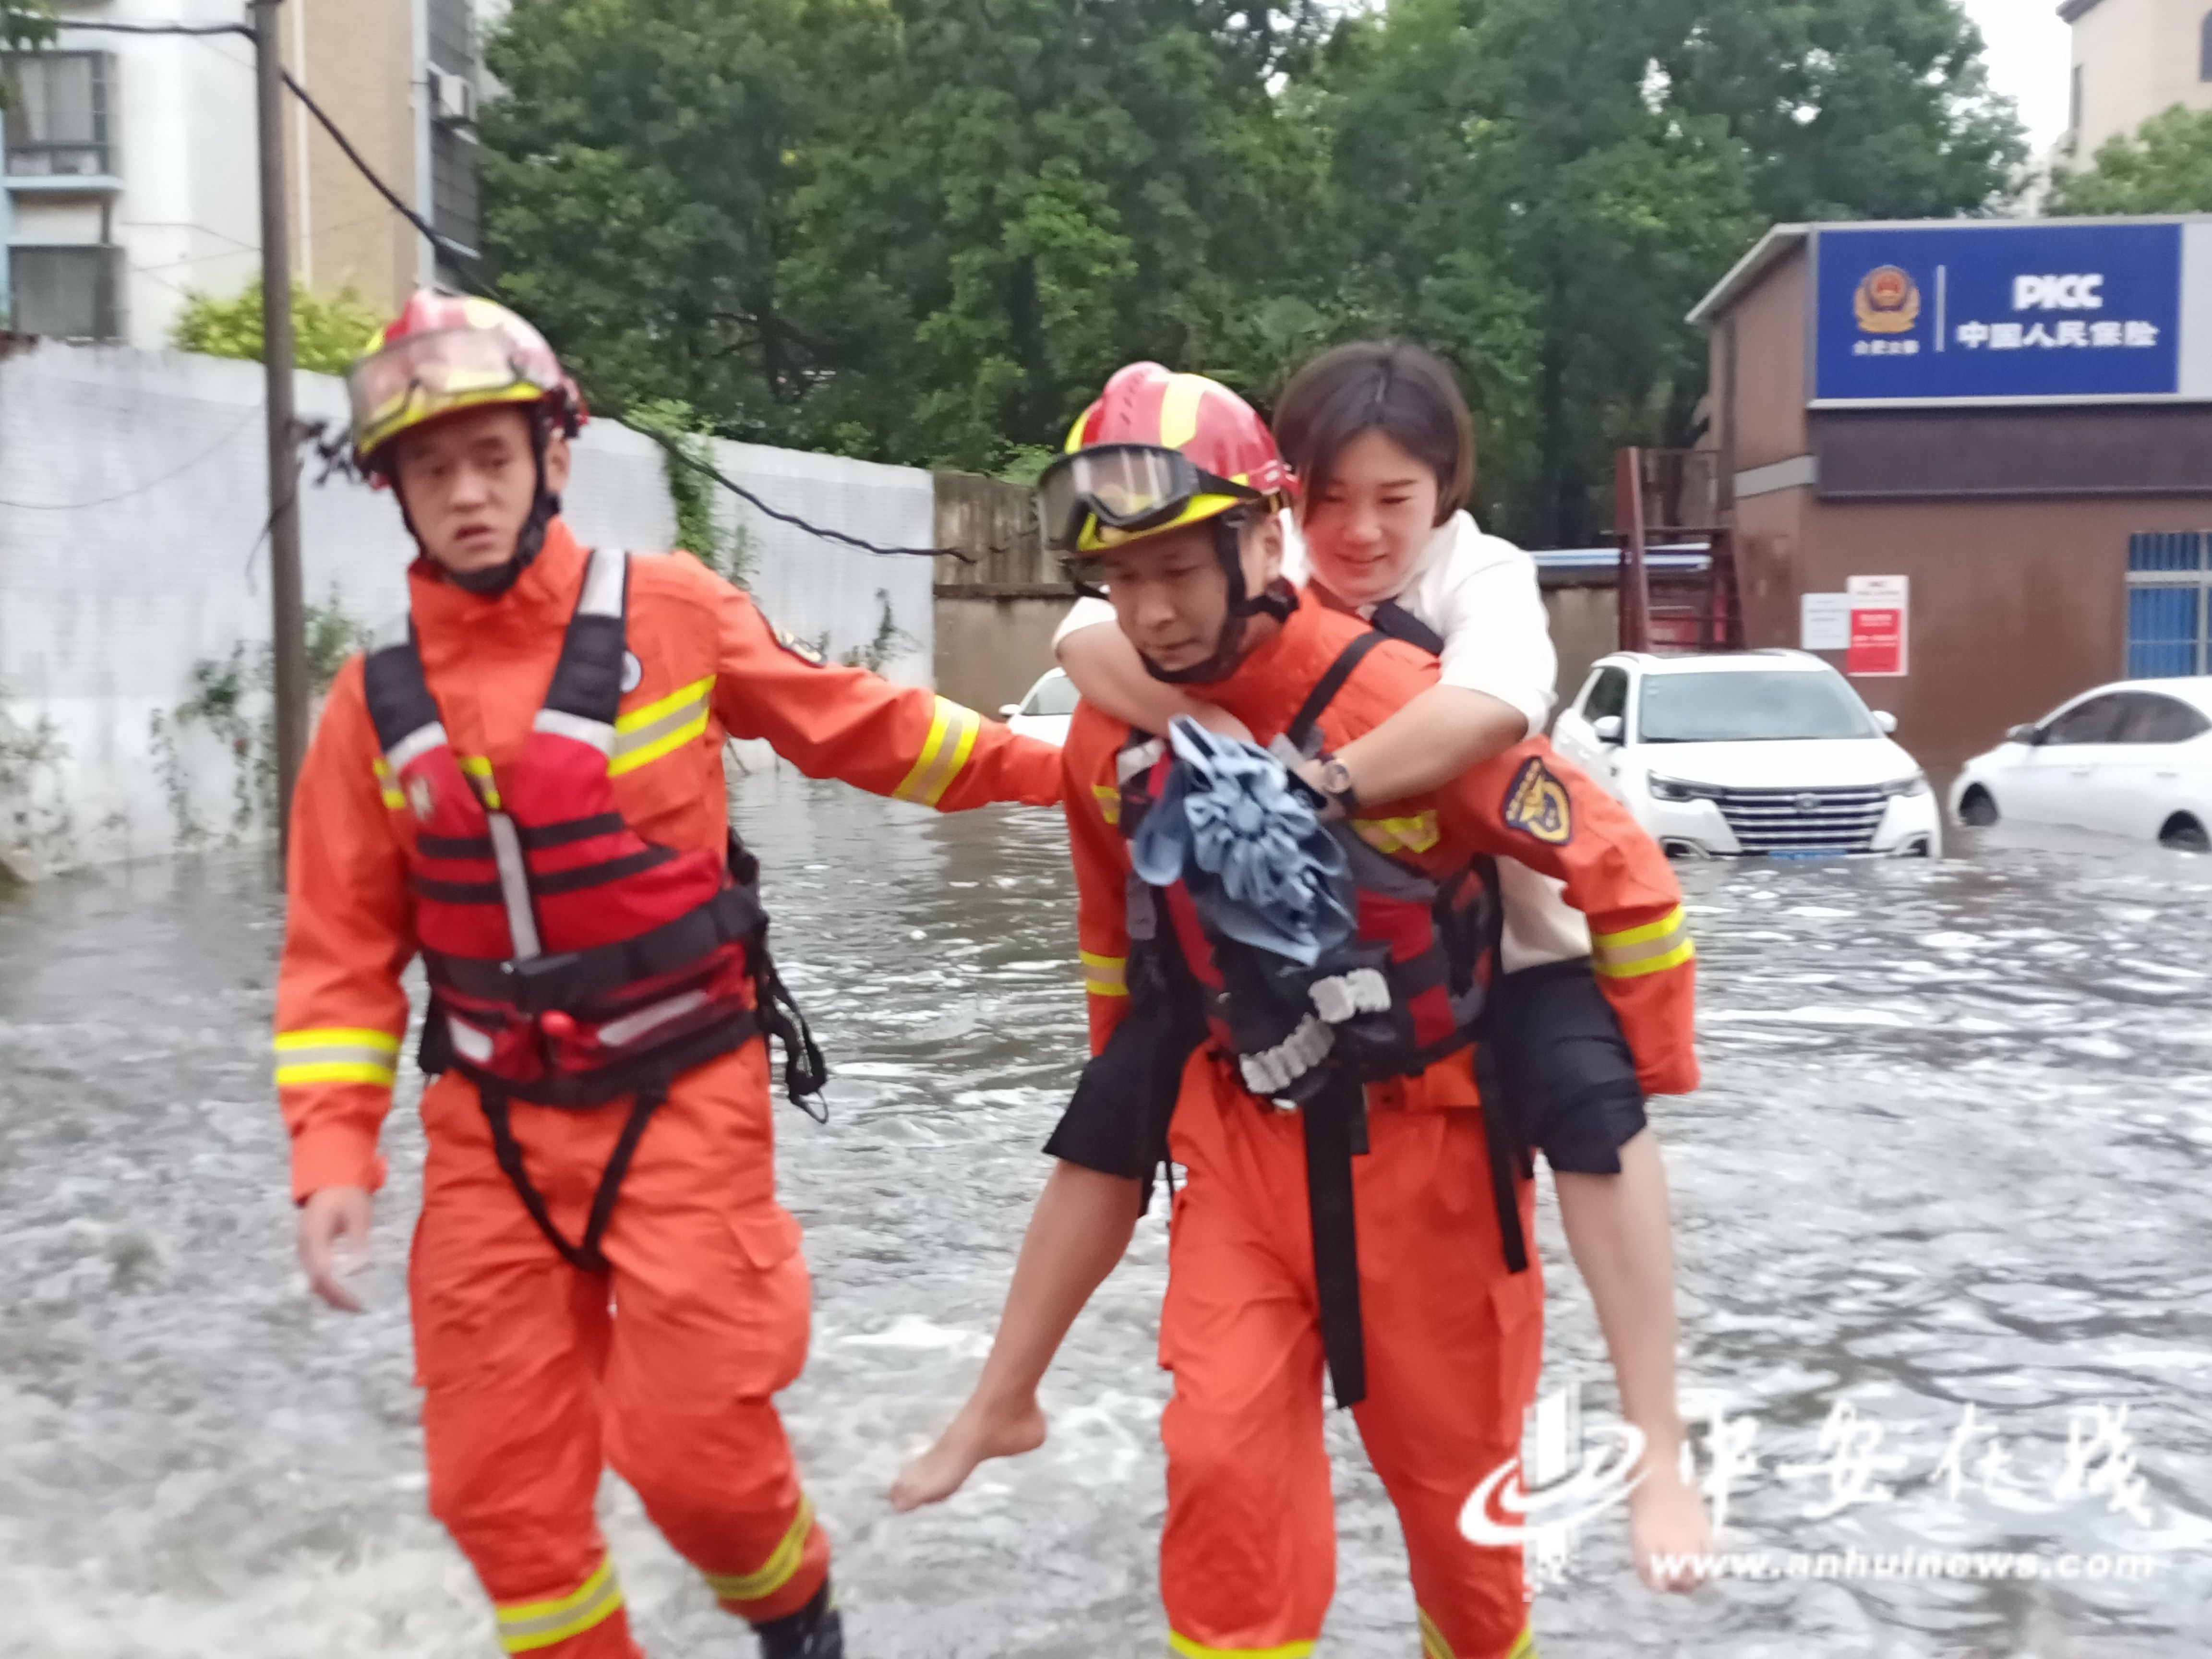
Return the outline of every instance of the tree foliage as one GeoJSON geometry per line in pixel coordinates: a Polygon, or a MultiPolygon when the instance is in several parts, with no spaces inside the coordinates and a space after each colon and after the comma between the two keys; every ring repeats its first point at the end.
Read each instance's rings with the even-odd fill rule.
{"type": "MultiPolygon", "coordinates": [[[[350,288],[333,296],[317,296],[295,280],[291,296],[295,364],[301,368],[341,375],[361,353],[382,321],[350,288]]],[[[171,328],[172,343],[180,350],[258,362],[264,360],[263,288],[258,277],[235,296],[193,294],[171,328]]]]}
{"type": "Polygon", "coordinates": [[[1705,342],[1681,318],[1764,225],[1777,219],[1950,216],[1992,204],[2021,151],[2016,119],[1988,89],[1978,37],[1954,0],[1401,0],[1382,9],[1219,0],[519,0],[487,57],[510,94],[484,112],[486,222],[501,289],[572,356],[602,408],[678,398],[720,434],[915,463],[1025,472],[1115,365],[1142,356],[1218,374],[1265,404],[1299,362],[1337,339],[1395,332],[1431,343],[1462,373],[1481,427],[1484,511],[1506,532],[1543,543],[1593,535],[1613,444],[1689,441],[1705,378],[1705,342]]]}
{"type": "Polygon", "coordinates": [[[2089,168],[2056,172],[2045,209],[2052,215],[2102,216],[2212,212],[2212,111],[2195,112],[2178,104],[2146,121],[2134,136],[2116,137],[2099,149],[2089,168]]]}

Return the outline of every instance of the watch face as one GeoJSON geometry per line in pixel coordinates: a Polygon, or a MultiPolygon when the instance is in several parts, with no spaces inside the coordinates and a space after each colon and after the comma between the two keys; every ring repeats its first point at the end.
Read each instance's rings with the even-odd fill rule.
{"type": "Polygon", "coordinates": [[[1332,793],[1343,793],[1351,788],[1352,778],[1348,768],[1340,760],[1331,758],[1324,763],[1322,770],[1324,789],[1332,793]]]}

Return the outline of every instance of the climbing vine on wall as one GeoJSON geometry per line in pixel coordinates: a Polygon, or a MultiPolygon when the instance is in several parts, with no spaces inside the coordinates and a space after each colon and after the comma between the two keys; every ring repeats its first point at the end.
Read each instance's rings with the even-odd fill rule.
{"type": "MultiPolygon", "coordinates": [[[[232,817],[224,839],[235,842],[259,830],[274,830],[277,811],[273,651],[268,644],[239,641],[224,658],[199,659],[190,671],[194,694],[167,717],[158,709],[149,717],[149,737],[157,770],[174,820],[179,847],[199,845],[210,835],[191,811],[188,778],[175,740],[178,730],[196,725],[211,732],[229,753],[234,763],[232,817]]],[[[334,590],[327,604],[306,605],[305,632],[311,701],[319,704],[344,661],[368,643],[368,630],[344,614],[334,590]]]]}

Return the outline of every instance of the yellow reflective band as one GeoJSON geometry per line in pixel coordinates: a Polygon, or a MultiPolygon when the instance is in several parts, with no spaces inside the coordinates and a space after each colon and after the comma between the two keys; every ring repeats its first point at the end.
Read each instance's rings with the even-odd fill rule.
{"type": "Polygon", "coordinates": [[[496,1609],[497,1637],[504,1650],[513,1655],[549,1647],[580,1634],[602,1622],[623,1607],[624,1600],[610,1558],[606,1558],[580,1589],[565,1596],[547,1601],[501,1605],[496,1609]]]}
{"type": "Polygon", "coordinates": [[[1170,1649],[1185,1659],[1305,1659],[1315,1650],[1316,1642],[1310,1640],[1299,1641],[1265,1649],[1231,1649],[1210,1647],[1171,1631],[1169,1638],[1170,1649]]]}
{"type": "Polygon", "coordinates": [[[706,732],[711,715],[711,694],[715,677],[709,675],[659,700],[620,715],[615,723],[616,739],[608,766],[609,775],[618,775],[644,766],[695,741],[706,732]]]}
{"type": "Polygon", "coordinates": [[[1686,914],[1679,905],[1660,921],[1615,933],[1593,936],[1593,959],[1595,973],[1607,977],[1636,977],[1658,973],[1680,965],[1694,958],[1695,946],[1689,936],[1686,914]]]}
{"type": "Polygon", "coordinates": [[[981,729],[981,719],[974,711],[940,697],[936,699],[932,724],[923,746],[908,775],[892,793],[895,798],[936,806],[967,763],[981,729]]]}
{"type": "Polygon", "coordinates": [[[390,767],[382,757],[373,759],[373,769],[379,781],[382,802],[388,809],[404,810],[408,805],[405,796],[392,784],[392,775],[390,767]]]}
{"type": "Polygon", "coordinates": [[[1196,435],[1201,408],[1210,383],[1205,377],[1188,374],[1171,374],[1164,393],[1160,416],[1160,444],[1166,448],[1180,449],[1196,435]]]}
{"type": "Polygon", "coordinates": [[[1121,791],[1113,786],[1093,784],[1091,789],[1104,823],[1110,827],[1118,827],[1121,807],[1121,791]]]}
{"type": "Polygon", "coordinates": [[[325,1028],[278,1033],[272,1044],[278,1058],[274,1079],[278,1087],[328,1082],[361,1082],[390,1086],[396,1079],[396,1059],[402,1039],[381,1030],[351,1028],[325,1028]]]}
{"type": "Polygon", "coordinates": [[[1534,1639],[1532,1629],[1525,1628],[1507,1655],[1507,1659],[1536,1659],[1537,1650],[1534,1639]]]}
{"type": "Polygon", "coordinates": [[[1393,818],[1361,818],[1353,820],[1353,828],[1363,840],[1385,854],[1397,852],[1425,853],[1438,845],[1442,838],[1438,813],[1431,810],[1410,817],[1393,818]]]}
{"type": "Polygon", "coordinates": [[[491,763],[487,757],[465,756],[458,757],[458,763],[465,775],[480,781],[479,793],[485,806],[491,811],[501,811],[501,801],[493,777],[491,763]]]}
{"type": "Polygon", "coordinates": [[[1419,1630],[1422,1638],[1423,1659],[1457,1659],[1455,1655],[1440,1629],[1425,1609],[1417,1609],[1419,1630]]]}
{"type": "Polygon", "coordinates": [[[1082,951],[1079,957],[1085,971],[1085,988],[1091,994],[1110,997],[1127,996],[1127,958],[1105,956],[1082,951]]]}
{"type": "Polygon", "coordinates": [[[793,1522],[765,1564],[754,1573],[737,1575],[702,1574],[702,1577],[719,1601],[744,1602],[761,1601],[783,1588],[798,1571],[814,1521],[811,1503],[803,1494],[793,1522]]]}

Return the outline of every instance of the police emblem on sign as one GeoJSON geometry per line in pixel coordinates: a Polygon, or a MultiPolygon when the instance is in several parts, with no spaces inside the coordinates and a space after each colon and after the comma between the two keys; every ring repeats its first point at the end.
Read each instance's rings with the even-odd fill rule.
{"type": "Polygon", "coordinates": [[[1549,845],[1563,846],[1571,842],[1573,831],[1571,800],[1565,787],[1540,759],[1531,758],[1520,769],[1507,793],[1502,814],[1506,826],[1549,845]]]}
{"type": "Polygon", "coordinates": [[[1910,332],[1917,325],[1922,308],[1922,295],[1914,277],[1899,267],[1889,264],[1869,272],[1860,283],[1854,300],[1858,326],[1863,333],[1887,336],[1910,332]]]}

